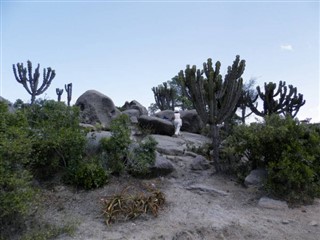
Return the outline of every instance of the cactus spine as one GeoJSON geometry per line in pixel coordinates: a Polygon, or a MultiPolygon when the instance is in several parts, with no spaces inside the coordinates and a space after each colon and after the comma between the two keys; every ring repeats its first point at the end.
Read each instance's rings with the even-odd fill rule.
{"type": "Polygon", "coordinates": [[[38,64],[37,68],[36,68],[34,73],[32,76],[32,65],[31,61],[27,60],[27,68],[24,68],[23,63],[17,63],[17,68],[13,63],[13,69],[14,75],[18,83],[22,84],[23,86],[31,96],[31,104],[33,104],[36,98],[36,96],[40,95],[46,91],[50,85],[56,74],[55,75],[55,70],[53,70],[49,67],[48,66],[47,71],[44,67],[43,74],[43,81],[40,87],[38,87],[40,74],[39,72],[40,64],[38,64]]]}
{"type": "Polygon", "coordinates": [[[237,103],[242,91],[243,81],[241,77],[245,68],[245,60],[240,61],[240,57],[237,55],[232,67],[228,66],[228,71],[223,81],[220,72],[221,65],[219,61],[215,63],[215,68],[213,68],[212,60],[208,58],[207,63],[203,63],[203,70],[201,71],[194,66],[191,69],[188,64],[185,71],[186,72],[180,71],[179,76],[181,82],[186,96],[189,97],[203,122],[209,124],[211,129],[213,140],[213,155],[216,171],[222,171],[219,159],[219,148],[220,142],[218,125],[221,124],[232,116],[235,112],[237,103]],[[202,77],[204,73],[206,78],[202,77]]]}

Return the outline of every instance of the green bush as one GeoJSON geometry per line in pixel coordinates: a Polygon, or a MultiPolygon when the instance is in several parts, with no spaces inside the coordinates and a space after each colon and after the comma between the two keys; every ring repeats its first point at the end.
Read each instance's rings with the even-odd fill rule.
{"type": "Polygon", "coordinates": [[[291,202],[306,202],[320,195],[320,135],[314,128],[305,124],[301,124],[297,121],[289,117],[284,118],[275,115],[267,117],[263,123],[256,123],[249,126],[240,126],[234,129],[234,134],[228,138],[227,143],[229,152],[233,153],[238,158],[245,155],[249,160],[249,166],[248,170],[260,167],[268,169],[267,189],[271,194],[291,202]]]}
{"type": "Polygon", "coordinates": [[[130,159],[128,163],[128,170],[132,175],[137,176],[147,176],[150,172],[150,166],[151,166],[155,163],[156,157],[156,145],[158,144],[155,140],[155,139],[150,136],[138,144],[140,145],[136,148],[134,148],[130,155],[130,159]]]}
{"type": "Polygon", "coordinates": [[[82,159],[86,140],[86,132],[79,125],[79,109],[76,107],[67,107],[64,103],[52,101],[37,101],[36,103],[21,110],[26,116],[30,127],[29,135],[33,143],[32,147],[33,153],[33,157],[28,164],[35,176],[41,179],[47,179],[51,177],[59,171],[66,168],[72,167],[77,164],[78,161],[82,159]]]}
{"type": "Polygon", "coordinates": [[[87,189],[92,189],[104,186],[106,183],[108,179],[108,173],[103,167],[101,163],[97,160],[92,159],[94,160],[85,160],[78,163],[73,172],[68,173],[68,181],[77,186],[89,190],[87,189]]]}
{"type": "Polygon", "coordinates": [[[111,122],[111,126],[110,126],[112,134],[111,138],[105,138],[101,139],[102,155],[106,163],[108,169],[112,172],[117,174],[121,173],[125,170],[125,166],[127,161],[129,152],[129,148],[131,141],[130,137],[131,133],[129,126],[129,118],[126,114],[122,114],[111,122]]]}
{"type": "Polygon", "coordinates": [[[0,101],[0,239],[6,237],[6,226],[12,224],[16,225],[28,212],[32,205],[35,194],[31,184],[32,177],[28,171],[24,168],[24,164],[31,158],[32,143],[28,137],[27,130],[28,126],[25,116],[19,113],[9,113],[5,104],[0,101]]]}

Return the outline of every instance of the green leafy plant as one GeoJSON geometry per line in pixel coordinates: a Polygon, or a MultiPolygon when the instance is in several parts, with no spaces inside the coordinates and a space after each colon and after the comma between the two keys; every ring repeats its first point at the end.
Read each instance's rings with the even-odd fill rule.
{"type": "Polygon", "coordinates": [[[30,127],[29,134],[32,141],[33,158],[28,163],[28,164],[35,176],[41,179],[47,179],[51,177],[60,170],[71,167],[76,164],[82,158],[86,141],[86,131],[79,126],[79,111],[77,107],[67,107],[64,103],[52,101],[43,101],[39,100],[34,104],[21,110],[26,116],[30,127]]]}
{"type": "Polygon", "coordinates": [[[137,176],[147,176],[150,172],[150,168],[154,163],[156,159],[156,145],[158,144],[153,137],[149,136],[148,137],[141,142],[140,142],[138,147],[133,149],[130,156],[130,160],[128,162],[128,170],[132,175],[137,176]]]}
{"type": "Polygon", "coordinates": [[[81,187],[88,190],[88,189],[92,189],[104,186],[106,183],[108,179],[108,173],[102,165],[98,160],[91,160],[91,161],[87,159],[87,160],[80,161],[77,165],[74,170],[74,172],[70,172],[68,176],[68,180],[74,185],[81,187]]]}
{"type": "Polygon", "coordinates": [[[28,126],[25,116],[19,113],[9,113],[6,105],[2,102],[0,102],[0,238],[6,238],[7,231],[12,225],[16,225],[29,213],[36,193],[32,187],[31,183],[32,177],[28,170],[24,169],[24,164],[30,160],[32,151],[31,150],[32,143],[28,137],[27,130],[28,126]]]}
{"type": "Polygon", "coordinates": [[[129,146],[131,142],[130,135],[131,135],[131,131],[129,127],[129,118],[126,114],[122,114],[111,122],[110,128],[113,135],[109,138],[104,138],[100,140],[102,152],[102,156],[105,160],[107,167],[111,172],[116,173],[122,173],[125,169],[125,165],[128,157],[129,151],[129,146]]]}
{"type": "Polygon", "coordinates": [[[264,123],[256,123],[249,126],[240,126],[236,128],[233,135],[228,140],[229,151],[233,152],[238,157],[238,161],[241,156],[246,156],[248,160],[246,164],[250,165],[249,170],[259,167],[267,169],[268,175],[266,187],[269,192],[273,195],[293,203],[301,203],[310,201],[315,197],[320,195],[320,135],[315,129],[305,124],[301,124],[297,121],[289,117],[284,118],[277,115],[271,115],[270,117],[266,117],[264,123]]]}

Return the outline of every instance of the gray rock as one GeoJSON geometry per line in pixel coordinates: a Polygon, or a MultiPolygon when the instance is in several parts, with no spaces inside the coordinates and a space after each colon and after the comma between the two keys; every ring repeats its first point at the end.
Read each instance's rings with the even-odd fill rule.
{"type": "Polygon", "coordinates": [[[210,165],[207,159],[204,157],[200,155],[197,155],[193,160],[190,166],[191,169],[194,170],[205,170],[210,168],[210,165]]]}
{"type": "Polygon", "coordinates": [[[133,123],[138,123],[138,119],[140,115],[140,114],[139,110],[135,109],[127,109],[129,110],[125,110],[121,113],[124,114],[126,114],[129,118],[132,124],[133,123]]]}
{"type": "Polygon", "coordinates": [[[113,102],[110,98],[103,94],[97,91],[93,90],[88,90],[79,97],[76,102],[75,105],[80,107],[81,113],[80,115],[82,123],[86,123],[94,125],[98,123],[102,125],[106,129],[110,129],[110,124],[113,119],[120,115],[120,111],[116,108],[113,102]]]}
{"type": "Polygon", "coordinates": [[[139,111],[139,116],[144,115],[148,115],[148,112],[146,108],[145,107],[135,100],[134,100],[129,103],[130,102],[125,102],[125,103],[122,108],[127,110],[134,109],[139,111]]]}
{"type": "Polygon", "coordinates": [[[156,117],[146,116],[148,115],[143,115],[139,117],[138,122],[139,126],[144,129],[145,129],[150,132],[148,133],[155,134],[166,135],[170,136],[174,135],[174,127],[173,123],[167,120],[161,119],[156,117]]]}
{"type": "Polygon", "coordinates": [[[172,163],[166,158],[162,156],[157,152],[156,160],[154,166],[150,167],[151,174],[149,174],[153,177],[156,177],[163,176],[167,175],[173,172],[175,169],[172,163]]]}
{"type": "Polygon", "coordinates": [[[207,193],[211,194],[215,196],[217,195],[222,196],[228,196],[229,194],[229,193],[224,191],[213,188],[202,184],[194,184],[187,187],[185,188],[188,190],[195,191],[201,194],[202,193],[207,193]]]}
{"type": "Polygon", "coordinates": [[[196,110],[187,110],[185,111],[181,111],[181,118],[183,123],[181,129],[181,131],[184,131],[194,133],[200,133],[204,126],[204,125],[199,116],[196,110]]]}
{"type": "Polygon", "coordinates": [[[173,121],[174,119],[174,111],[170,110],[165,110],[155,113],[155,115],[154,116],[159,118],[162,119],[170,121],[173,121]]]}
{"type": "Polygon", "coordinates": [[[168,155],[183,155],[186,148],[185,141],[184,139],[179,138],[175,138],[167,136],[155,134],[154,134],[152,135],[151,135],[158,143],[156,147],[157,151],[163,154],[168,155]]]}
{"type": "MultiPolygon", "coordinates": [[[[196,111],[197,110],[187,110],[185,111],[180,111],[182,121],[182,125],[181,130],[182,131],[193,133],[200,133],[204,125],[196,111]]],[[[170,121],[173,121],[174,117],[174,112],[171,110],[165,110],[163,111],[157,112],[155,115],[156,117],[170,121]]]]}
{"type": "Polygon", "coordinates": [[[288,209],[288,205],[285,201],[275,200],[267,197],[263,197],[259,200],[258,205],[259,207],[278,210],[283,210],[288,209]]]}
{"type": "Polygon", "coordinates": [[[86,153],[90,155],[98,152],[100,148],[100,140],[103,138],[110,138],[112,134],[111,132],[107,131],[103,131],[99,132],[89,132],[86,137],[87,137],[87,141],[85,149],[86,153]]]}
{"type": "Polygon", "coordinates": [[[256,170],[252,170],[248,176],[245,179],[244,183],[246,187],[254,187],[254,186],[258,187],[263,186],[263,184],[267,177],[267,171],[264,169],[254,169],[256,170]]]}

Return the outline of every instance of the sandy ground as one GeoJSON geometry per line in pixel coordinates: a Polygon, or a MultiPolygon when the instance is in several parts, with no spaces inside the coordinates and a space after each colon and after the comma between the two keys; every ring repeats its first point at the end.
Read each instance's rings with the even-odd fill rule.
{"type": "Polygon", "coordinates": [[[79,240],[102,239],[114,240],[135,239],[139,240],[150,239],[180,240],[189,239],[220,239],[237,240],[241,239],[296,240],[320,240],[320,202],[318,198],[313,205],[298,207],[299,208],[268,209],[259,207],[257,203],[263,193],[242,187],[234,181],[226,176],[212,175],[212,169],[199,172],[189,171],[182,168],[168,176],[150,180],[138,180],[129,176],[113,177],[105,187],[91,191],[80,191],[64,186],[54,186],[45,190],[44,200],[46,204],[41,213],[41,218],[56,224],[65,224],[76,223],[77,228],[73,236],[62,235],[57,239],[64,240],[75,239],[79,240]],[[157,217],[150,215],[142,216],[132,221],[122,222],[117,222],[109,226],[105,224],[102,212],[101,198],[119,192],[127,186],[141,186],[141,184],[152,184],[164,192],[167,201],[157,217]],[[190,190],[190,186],[200,185],[217,190],[212,192],[190,190]]]}

